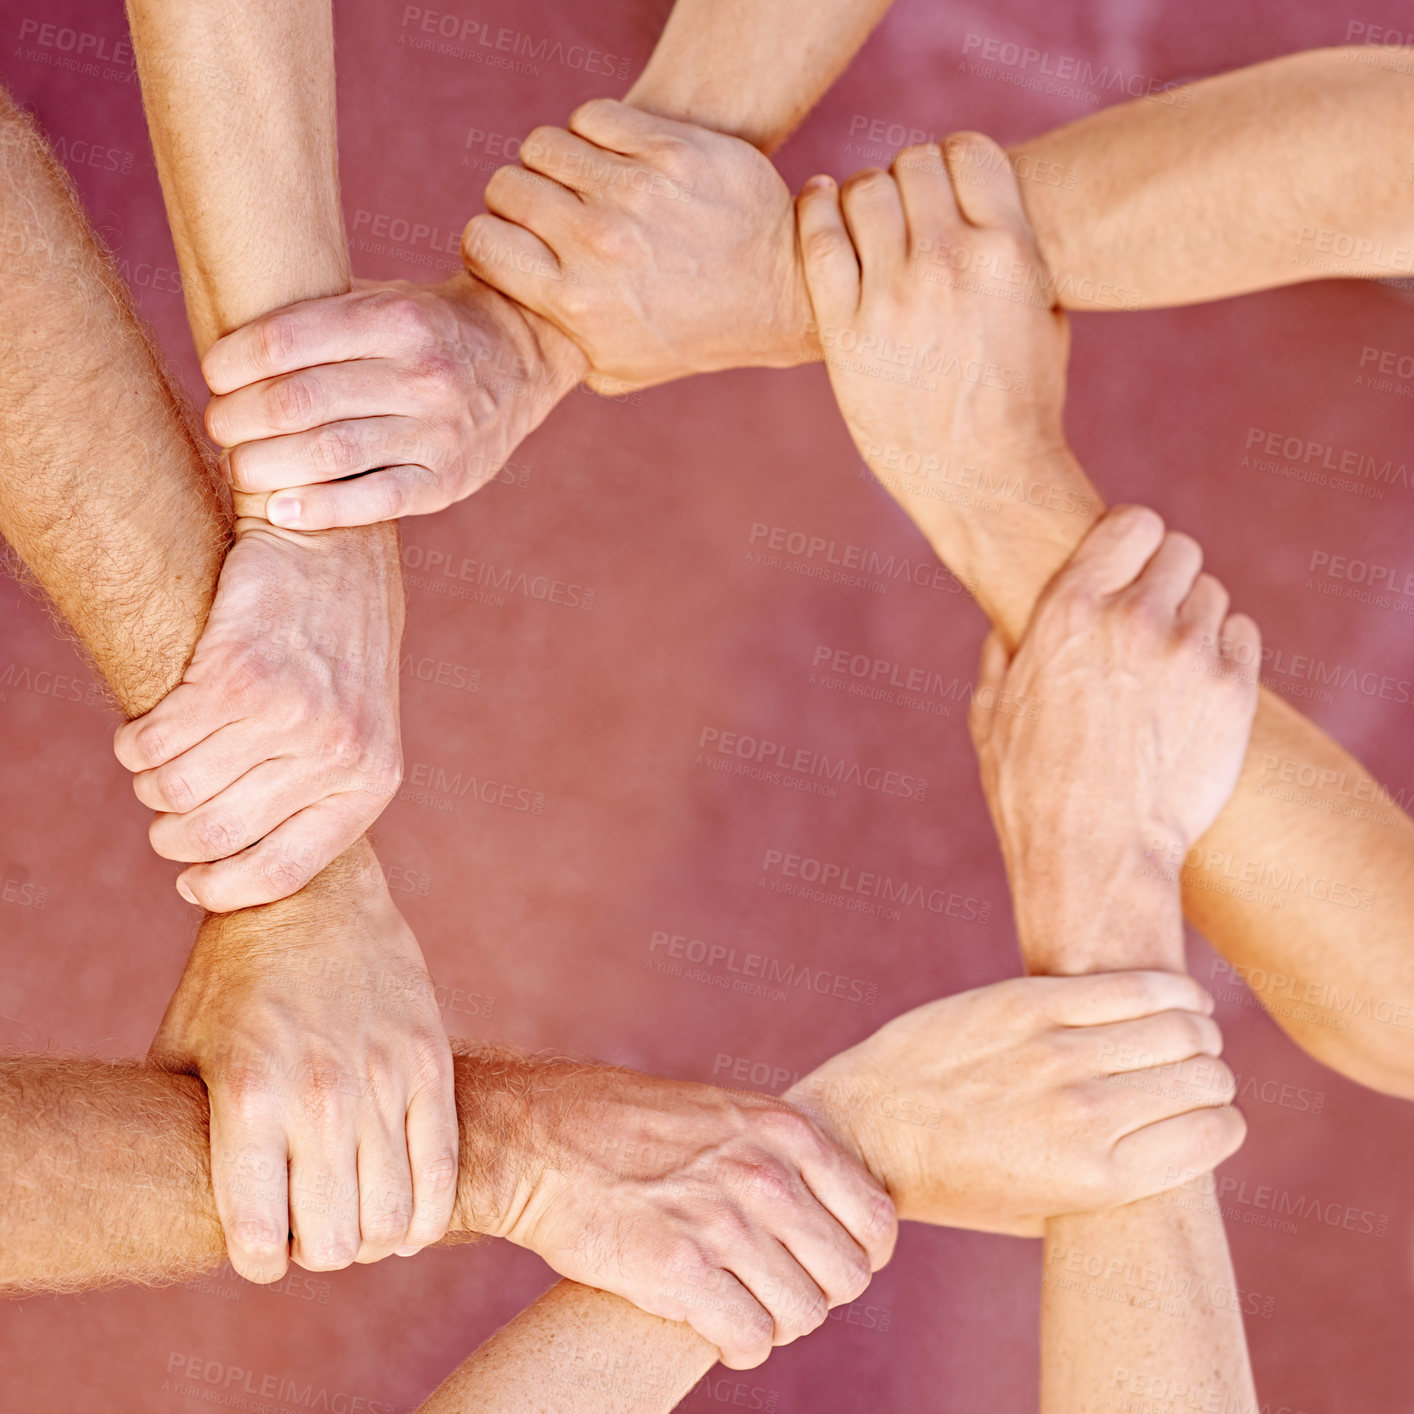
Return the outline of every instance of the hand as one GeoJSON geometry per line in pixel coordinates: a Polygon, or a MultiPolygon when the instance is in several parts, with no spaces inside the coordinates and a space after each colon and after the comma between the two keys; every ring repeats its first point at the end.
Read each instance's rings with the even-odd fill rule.
{"type": "Polygon", "coordinates": [[[940,999],[898,1016],[865,1041],[829,1060],[799,1083],[785,1098],[821,1118],[884,1181],[902,1219],[1025,1236],[1041,1236],[1046,1217],[1124,1205],[1173,1186],[1175,1172],[1206,1171],[1240,1147],[1246,1128],[1240,1113],[1228,1107],[1235,1093],[1235,1077],[1219,1059],[1221,1041],[1209,997],[1187,976],[1163,972],[1116,972],[1076,978],[1019,978],[940,999]]]}
{"type": "Polygon", "coordinates": [[[1020,876],[1049,909],[1068,897],[1077,901],[1076,923],[1093,933],[1101,899],[1122,896],[1116,881],[1156,851],[1181,857],[1215,819],[1237,783],[1259,695],[1260,630],[1248,616],[1228,613],[1229,595],[1217,578],[1200,572],[1203,552],[1191,537],[1166,531],[1160,516],[1142,507],[1113,509],[1095,526],[1037,603],[1024,641],[1011,662],[995,635],[985,645],[971,720],[985,791],[1018,897],[1018,922],[1022,933],[1020,876]],[[999,708],[1007,700],[1036,704],[1023,714],[999,708]]]}
{"type": "Polygon", "coordinates": [[[206,412],[207,431],[228,452],[227,467],[239,511],[303,530],[359,525],[440,510],[484,486],[584,373],[584,357],[557,329],[476,279],[460,274],[437,285],[364,281],[351,293],[298,303],[260,318],[212,344],[201,365],[214,396],[206,412]]]}
{"type": "Polygon", "coordinates": [[[243,519],[221,572],[210,616],[181,683],[152,710],[116,731],[115,749],[141,801],[158,812],[149,832],[154,849],[165,858],[189,863],[176,882],[183,897],[216,913],[267,903],[295,893],[362,835],[397,791],[401,775],[398,706],[398,652],[403,623],[403,594],[395,541],[388,532],[346,531],[311,537],[243,519]]]}
{"type": "Polygon", "coordinates": [[[414,1251],[444,1235],[457,1193],[458,1137],[451,1054],[418,944],[389,898],[371,849],[360,843],[298,896],[269,908],[206,919],[153,1045],[150,1059],[165,1069],[200,1075],[210,1095],[213,1191],[234,1269],[252,1281],[271,1282],[284,1275],[289,1256],[308,1270],[324,1271],[414,1251]]]}
{"type": "Polygon", "coordinates": [[[864,170],[838,190],[828,177],[812,178],[798,201],[799,236],[805,273],[821,344],[837,401],[862,456],[876,471],[891,448],[987,467],[1042,458],[1065,446],[1062,421],[1068,330],[1063,312],[1053,306],[1048,277],[1028,225],[1014,173],[1005,152],[979,133],[949,137],[944,151],[932,144],[899,152],[890,172],[864,170]]]}
{"type": "Polygon", "coordinates": [[[772,1350],[820,1326],[831,1307],[854,1300],[891,1255],[897,1229],[891,1202],[873,1178],[810,1121],[779,1101],[605,1067],[562,1063],[539,1069],[527,1089],[524,1145],[534,1162],[521,1166],[514,1196],[489,1232],[535,1251],[561,1275],[624,1297],[654,1315],[686,1323],[715,1346],[730,1369],[753,1369],[772,1350]]]}
{"type": "Polygon", "coordinates": [[[807,359],[809,309],[797,258],[791,195],[769,160],[743,140],[645,113],[616,101],[597,99],[581,105],[569,118],[569,129],[535,128],[520,149],[521,167],[504,167],[493,175],[484,194],[489,213],[472,218],[463,236],[462,254],[470,271],[550,321],[576,342],[592,364],[591,388],[613,393],[703,372],[739,366],[791,366],[807,359]]]}

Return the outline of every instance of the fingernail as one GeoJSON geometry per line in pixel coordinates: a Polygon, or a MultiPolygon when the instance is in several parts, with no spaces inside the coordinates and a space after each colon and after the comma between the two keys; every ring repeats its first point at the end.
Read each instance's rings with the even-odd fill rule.
{"type": "Polygon", "coordinates": [[[395,1249],[395,1255],[402,1257],[409,1257],[417,1255],[422,1249],[418,1246],[409,1246],[405,1245],[395,1249]]]}
{"type": "Polygon", "coordinates": [[[802,190],[807,193],[831,189],[835,184],[832,178],[826,175],[817,175],[812,177],[805,182],[802,190]]]}
{"type": "Polygon", "coordinates": [[[298,526],[301,516],[301,504],[297,499],[289,497],[278,497],[270,502],[267,508],[267,517],[274,524],[285,527],[294,528],[298,526]]]}
{"type": "Polygon", "coordinates": [[[176,884],[177,890],[182,898],[190,904],[199,906],[198,901],[196,897],[184,880],[179,879],[176,884]]]}
{"type": "Polygon", "coordinates": [[[1212,994],[1205,991],[1203,994],[1204,998],[1205,1011],[1211,1015],[1215,1010],[1215,999],[1212,994]]]}

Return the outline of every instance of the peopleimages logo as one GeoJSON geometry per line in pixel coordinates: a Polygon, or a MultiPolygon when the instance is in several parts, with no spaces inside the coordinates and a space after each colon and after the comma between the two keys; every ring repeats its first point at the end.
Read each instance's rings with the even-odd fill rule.
{"type": "Polygon", "coordinates": [[[991,902],[906,880],[897,881],[886,875],[768,847],[765,851],[761,869],[763,876],[774,876],[768,885],[763,877],[762,883],[774,892],[805,893],[812,891],[773,887],[786,881],[797,881],[808,886],[819,885],[814,891],[826,896],[837,894],[850,897],[851,911],[870,912],[863,904],[868,901],[877,901],[885,906],[895,904],[984,924],[990,920],[991,902]]]}
{"type": "Polygon", "coordinates": [[[704,725],[699,736],[699,764],[703,759],[701,753],[714,753],[735,759],[739,766],[750,765],[757,775],[810,778],[834,784],[849,784],[887,795],[922,802],[927,796],[927,779],[909,773],[868,765],[842,757],[833,759],[825,752],[704,725]]]}

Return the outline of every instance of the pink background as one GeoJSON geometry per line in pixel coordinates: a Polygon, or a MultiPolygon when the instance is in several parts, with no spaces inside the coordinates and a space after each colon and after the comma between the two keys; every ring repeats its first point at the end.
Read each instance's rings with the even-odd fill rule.
{"type": "MultiPolygon", "coordinates": [[[[811,685],[817,648],[849,649],[970,683],[984,622],[966,596],[894,581],[882,596],[747,562],[751,527],[762,522],[923,562],[927,548],[883,493],[863,478],[820,368],[707,377],[611,403],[575,394],[518,453],[506,483],[406,530],[410,566],[437,552],[550,575],[595,592],[588,612],[513,596],[499,606],[409,587],[411,673],[404,702],[409,777],[440,801],[399,800],[380,825],[380,851],[447,998],[452,1033],[589,1053],[677,1077],[709,1080],[728,1056],[767,1072],[801,1072],[910,1005],[1018,971],[1003,872],[980,794],[962,709],[935,716],[811,685]],[[928,777],[923,804],[845,787],[830,801],[694,765],[704,726],[749,733],[928,777]],[[987,923],[905,908],[900,919],[871,918],[761,888],[768,849],[880,872],[991,905],[987,923]],[[873,1005],[792,989],[785,1000],[750,998],[648,968],[655,929],[844,975],[873,1005]],[[475,776],[543,794],[543,814],[505,810],[453,792],[475,776]]],[[[1410,394],[1356,386],[1362,347],[1414,352],[1414,304],[1377,284],[1322,283],[1197,309],[1075,319],[1070,431],[1104,493],[1149,502],[1204,541],[1210,562],[1278,648],[1398,678],[1411,677],[1409,617],[1306,588],[1315,551],[1413,569],[1414,491],[1393,488],[1378,502],[1274,477],[1242,463],[1252,427],[1400,459],[1414,424],[1410,394]]],[[[108,748],[114,720],[44,671],[87,684],[88,672],[31,599],[1,583],[0,727],[7,750],[0,786],[0,1044],[120,1057],[143,1052],[179,973],[195,920],[144,841],[145,816],[108,748]]],[[[491,1245],[254,1289],[226,1275],[202,1287],[10,1302],[0,1314],[3,1408],[166,1414],[200,1402],[163,1388],[170,1360],[191,1356],[311,1385],[330,1408],[412,1407],[466,1352],[549,1282],[547,1269],[522,1251],[491,1245]]],[[[1414,1399],[1409,1180],[1414,1151],[1407,1107],[1350,1085],[1294,1048],[1236,986],[1222,989],[1229,1060],[1251,1086],[1249,1142],[1224,1175],[1387,1218],[1383,1238],[1302,1220],[1296,1233],[1230,1226],[1264,1409],[1322,1414],[1407,1410],[1414,1399]]],[[[888,156],[856,135],[875,121],[938,135],[968,125],[1013,141],[1094,110],[1116,95],[1050,96],[960,68],[971,35],[1166,83],[1346,39],[1347,24],[1399,25],[1400,6],[1371,0],[1353,14],[1331,4],[900,3],[779,160],[793,185],[817,169],[843,175],[888,156]]],[[[1039,1243],[910,1227],[895,1259],[851,1313],[745,1376],[718,1371],[685,1404],[834,1414],[896,1409],[1024,1411],[1035,1407],[1039,1243]]],[[[365,241],[377,215],[437,229],[414,243],[354,247],[359,274],[434,278],[507,140],[625,83],[547,59],[530,75],[410,48],[401,3],[342,0],[339,21],[345,198],[351,237],[365,241]]],[[[188,386],[197,386],[159,194],[129,65],[99,60],[96,76],[65,69],[59,45],[37,46],[37,23],[59,21],[114,48],[125,35],[118,4],[2,0],[3,77],[55,141],[188,386]]],[[[437,0],[443,12],[602,53],[636,74],[669,8],[668,0],[572,5],[563,0],[437,0]]],[[[1396,791],[1414,784],[1411,708],[1340,690],[1308,709],[1396,791]]],[[[1213,983],[1213,954],[1196,942],[1194,969],[1213,983]]]]}

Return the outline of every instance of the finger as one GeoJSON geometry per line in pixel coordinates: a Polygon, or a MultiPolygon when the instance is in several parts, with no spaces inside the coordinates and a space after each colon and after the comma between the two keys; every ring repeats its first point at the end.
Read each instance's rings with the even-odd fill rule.
{"type": "Polygon", "coordinates": [[[996,630],[991,630],[984,641],[979,662],[977,689],[969,706],[968,721],[970,734],[975,748],[980,752],[988,738],[991,725],[995,720],[994,709],[1003,690],[1010,661],[1010,656],[1000,635],[996,630]]]}
{"type": "Polygon", "coordinates": [[[465,488],[455,477],[450,481],[425,464],[394,464],[339,481],[292,487],[270,494],[264,514],[274,525],[306,531],[368,525],[408,516],[434,513],[493,480],[495,472],[489,468],[480,481],[465,488]]]}
{"type": "Polygon", "coordinates": [[[1223,1042],[1220,1029],[1210,1015],[1179,1009],[1171,1009],[1138,1019],[1077,1029],[1070,1038],[1077,1043],[1077,1059],[1091,1075],[1112,1075],[1173,1065],[1199,1055],[1216,1056],[1221,1054],[1223,1042]]]}
{"type": "Polygon", "coordinates": [[[359,1243],[355,1263],[368,1264],[383,1260],[404,1244],[412,1214],[413,1198],[411,1177],[404,1124],[389,1123],[367,1131],[359,1141],[357,1152],[359,1243]]]}
{"type": "Polygon", "coordinates": [[[232,448],[240,444],[320,428],[327,424],[385,414],[415,414],[426,410],[417,397],[415,380],[399,376],[393,360],[362,359],[304,369],[242,387],[210,402],[206,412],[206,430],[220,446],[232,448]]]}
{"type": "Polygon", "coordinates": [[[248,384],[309,367],[388,353],[386,331],[378,322],[368,319],[369,295],[356,292],[297,303],[258,318],[217,340],[202,358],[202,372],[213,393],[224,395],[248,384]]]}
{"type": "Polygon", "coordinates": [[[133,778],[134,793],[142,803],[157,811],[176,819],[211,802],[248,772],[268,760],[269,747],[264,726],[246,719],[221,727],[195,746],[155,770],[140,773],[133,778]]]}
{"type": "Polygon", "coordinates": [[[852,176],[841,190],[841,206],[847,228],[857,253],[862,275],[863,293],[867,295],[872,284],[892,280],[905,265],[907,257],[907,227],[898,187],[889,173],[870,169],[852,176]]]}
{"type": "Polygon", "coordinates": [[[440,1047],[445,1053],[445,1076],[438,1072],[431,1083],[414,1095],[407,1110],[406,1136],[412,1181],[413,1214],[399,1255],[409,1255],[442,1239],[450,1224],[456,1197],[458,1169],[458,1125],[450,1048],[443,1036],[440,1047]]]}
{"type": "Polygon", "coordinates": [[[1173,1010],[1212,1014],[1213,998],[1188,974],[1153,970],[1138,970],[1077,976],[1027,979],[1023,985],[1042,984],[1038,993],[1045,1014],[1058,1024],[1069,1026],[1096,1026],[1115,1023],[1173,1010]]]}
{"type": "Polygon", "coordinates": [[[491,214],[478,214],[467,223],[461,239],[461,258],[470,274],[545,317],[551,317],[551,309],[547,301],[567,278],[555,251],[531,230],[491,214]]]}
{"type": "MultiPolygon", "coordinates": [[[[230,858],[266,837],[277,827],[327,796],[342,794],[368,796],[381,782],[352,770],[335,770],[322,762],[301,757],[277,756],[255,765],[210,800],[184,814],[162,814],[155,818],[148,832],[153,848],[161,857],[181,862],[207,862],[230,858]]],[[[365,810],[378,810],[371,797],[365,803],[365,810]]]]}
{"type": "Polygon", "coordinates": [[[1047,594],[1079,589],[1098,595],[1111,595],[1119,592],[1133,582],[1163,542],[1164,524],[1157,512],[1141,506],[1120,506],[1111,509],[1088,533],[1070,559],[1048,586],[1047,594]]]}
{"type": "Polygon", "coordinates": [[[293,1261],[310,1271],[338,1270],[353,1263],[360,1248],[359,1174],[357,1163],[357,1142],[352,1115],[354,1096],[351,1077],[327,1075],[313,1081],[303,1077],[305,1120],[290,1136],[290,1220],[293,1261]]]}
{"type": "Polygon", "coordinates": [[[656,153],[667,140],[690,140],[698,134],[693,126],[650,114],[613,99],[593,99],[582,104],[571,114],[567,124],[570,131],[591,143],[626,156],[645,157],[656,153]]]}
{"type": "Polygon", "coordinates": [[[281,1279],[288,1267],[289,1248],[288,1152],[283,1124],[272,1097],[242,1096],[229,1101],[222,1085],[209,1076],[212,1189],[231,1264],[240,1276],[263,1285],[281,1279]]]}
{"type": "Polygon", "coordinates": [[[330,423],[308,431],[244,442],[229,449],[230,483],[235,490],[247,492],[271,492],[291,487],[338,480],[375,468],[406,463],[431,465],[443,459],[441,449],[432,447],[426,418],[410,397],[400,397],[398,378],[388,377],[386,396],[377,406],[388,410],[396,399],[407,402],[406,415],[383,414],[330,423]]]}
{"type": "Polygon", "coordinates": [[[1222,627],[1230,602],[1230,596],[1221,581],[1210,573],[1200,573],[1180,608],[1178,617],[1181,629],[1204,642],[1216,646],[1219,641],[1222,627]]]}
{"type": "Polygon", "coordinates": [[[180,874],[176,885],[207,911],[220,913],[276,901],[298,892],[366,831],[386,803],[383,798],[364,795],[330,795],[294,815],[255,845],[227,859],[194,865],[180,874]]]}
{"type": "Polygon", "coordinates": [[[1138,1129],[1122,1137],[1112,1149],[1111,1162],[1116,1188],[1115,1207],[1178,1187],[1189,1179],[1209,1172],[1239,1149],[1246,1135],[1246,1122],[1239,1110],[1226,1106],[1198,1108],[1138,1129]]]}
{"type": "Polygon", "coordinates": [[[483,198],[489,213],[522,227],[549,241],[557,234],[573,230],[582,220],[587,206],[575,192],[536,172],[517,166],[507,166],[497,170],[488,182],[483,198]]]}
{"type": "Polygon", "coordinates": [[[1196,540],[1183,533],[1170,531],[1165,536],[1159,547],[1130,589],[1130,593],[1158,606],[1166,613],[1175,614],[1193,589],[1203,561],[1202,548],[1196,540]]]}
{"type": "Polygon", "coordinates": [[[904,149],[896,155],[891,170],[900,194],[906,222],[910,256],[933,254],[954,244],[964,223],[939,146],[933,142],[904,149]]]}
{"type": "Polygon", "coordinates": [[[1125,1135],[1168,1118],[1193,1111],[1230,1105],[1237,1094],[1236,1076],[1223,1061],[1214,1056],[1205,1054],[1188,1057],[1164,1066],[1121,1072],[1090,1083],[1095,1087],[1109,1092],[1105,1103],[1111,1115],[1109,1131],[1115,1142],[1125,1135]]]}
{"type": "Polygon", "coordinates": [[[128,770],[137,773],[153,770],[177,758],[232,721],[230,704],[222,697],[194,684],[181,682],[149,712],[119,727],[114,736],[114,750],[118,760],[128,770]]]}
{"type": "Polygon", "coordinates": [[[622,180],[627,168],[626,159],[564,129],[546,126],[534,129],[521,145],[519,159],[527,169],[537,172],[571,190],[580,193],[596,190],[608,182],[622,180]]]}
{"type": "Polygon", "coordinates": [[[777,1323],[776,1344],[784,1344],[815,1328],[831,1308],[852,1302],[867,1289],[873,1272],[869,1254],[811,1193],[807,1201],[797,1202],[790,1212],[765,1214],[771,1229],[793,1263],[823,1298],[825,1309],[816,1316],[814,1292],[803,1291],[808,1305],[784,1312],[789,1319],[782,1325],[783,1315],[739,1266],[732,1267],[771,1311],[777,1323]],[[794,1332],[786,1339],[781,1338],[783,1330],[794,1332]]]}
{"type": "Polygon", "coordinates": [[[651,1312],[670,1321],[683,1321],[721,1353],[721,1362],[730,1370],[753,1370],[769,1357],[776,1327],[765,1307],[730,1272],[715,1268],[704,1275],[668,1272],[669,1287],[665,1303],[651,1312]]]}
{"type": "MultiPolygon", "coordinates": [[[[792,1138],[792,1126],[787,1126],[783,1138],[786,1153],[796,1162],[802,1179],[820,1205],[864,1251],[870,1271],[880,1270],[891,1258],[897,1236],[897,1219],[894,1206],[883,1188],[864,1167],[812,1127],[792,1138]]],[[[789,1110],[784,1112],[798,1120],[802,1117],[789,1110]]]]}
{"type": "Polygon", "coordinates": [[[1030,242],[1031,234],[1015,173],[1006,151],[983,133],[961,132],[948,136],[943,145],[944,157],[962,215],[973,225],[982,228],[1002,228],[1022,235],[1030,242]]]}
{"type": "Polygon", "coordinates": [[[806,182],[797,201],[798,236],[807,286],[817,323],[838,326],[850,322],[857,311],[860,295],[860,269],[856,252],[845,226],[840,206],[838,188],[828,176],[817,176],[806,182]]]}
{"type": "Polygon", "coordinates": [[[1221,655],[1224,660],[1248,671],[1254,690],[1258,680],[1257,669],[1260,663],[1262,638],[1260,628],[1250,616],[1239,613],[1229,615],[1223,623],[1221,634],[1221,655]]]}
{"type": "Polygon", "coordinates": [[[818,1328],[828,1316],[831,1305],[824,1292],[782,1241],[767,1237],[740,1254],[726,1254],[725,1265],[768,1312],[773,1324],[772,1345],[787,1345],[818,1328]]]}

